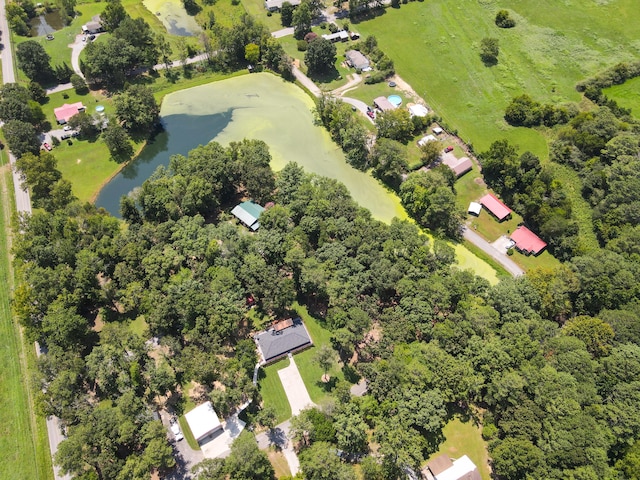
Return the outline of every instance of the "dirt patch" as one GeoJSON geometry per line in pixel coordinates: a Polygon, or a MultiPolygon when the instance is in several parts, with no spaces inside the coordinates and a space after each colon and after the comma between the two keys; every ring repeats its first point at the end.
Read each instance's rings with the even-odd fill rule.
{"type": "Polygon", "coordinates": [[[474,179],[474,183],[475,183],[481,186],[486,187],[486,184],[483,178],[482,177],[478,177],[474,179]]]}
{"type": "Polygon", "coordinates": [[[426,105],[424,101],[407,82],[402,79],[399,75],[396,74],[386,80],[388,81],[392,81],[396,83],[396,88],[404,93],[407,97],[411,98],[414,102],[426,105]]]}

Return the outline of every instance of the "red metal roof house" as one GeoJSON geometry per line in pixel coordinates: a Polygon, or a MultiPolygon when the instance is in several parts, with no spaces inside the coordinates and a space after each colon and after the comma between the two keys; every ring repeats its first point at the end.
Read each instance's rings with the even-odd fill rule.
{"type": "Polygon", "coordinates": [[[67,123],[71,117],[85,110],[85,106],[81,102],[77,102],[72,104],[65,104],[60,107],[54,109],[54,114],[58,123],[63,124],[67,123]]]}
{"type": "Polygon", "coordinates": [[[479,201],[484,207],[500,221],[502,221],[510,216],[513,211],[491,193],[489,193],[482,197],[479,201]]]}
{"type": "Polygon", "coordinates": [[[520,226],[512,233],[510,238],[516,243],[515,248],[523,253],[528,255],[530,254],[537,255],[543,251],[546,248],[547,244],[534,233],[525,226],[520,226]]]}

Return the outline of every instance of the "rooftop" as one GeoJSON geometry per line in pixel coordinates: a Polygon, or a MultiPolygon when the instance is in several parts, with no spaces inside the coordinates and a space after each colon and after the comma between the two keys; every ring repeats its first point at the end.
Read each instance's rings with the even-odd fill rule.
{"type": "Polygon", "coordinates": [[[467,157],[456,158],[454,154],[444,154],[443,157],[443,163],[449,167],[454,173],[458,177],[462,175],[472,169],[472,161],[467,157]]]}
{"type": "Polygon", "coordinates": [[[260,226],[258,220],[259,216],[265,209],[261,206],[251,201],[245,201],[233,208],[234,209],[230,212],[253,231],[257,230],[260,226]]]}
{"type": "Polygon", "coordinates": [[[266,331],[259,333],[254,336],[264,363],[268,363],[291,352],[313,344],[304,324],[300,318],[286,320],[277,324],[273,327],[266,331]]]}
{"type": "Polygon", "coordinates": [[[64,104],[60,107],[54,109],[54,113],[56,120],[60,123],[67,123],[70,118],[80,112],[85,110],[85,106],[81,102],[77,102],[72,104],[64,104]]]}
{"type": "Polygon", "coordinates": [[[380,110],[385,111],[392,110],[396,108],[396,106],[388,100],[389,99],[383,96],[382,96],[375,98],[373,102],[380,110]]]}
{"type": "Polygon", "coordinates": [[[488,193],[478,201],[486,208],[496,217],[501,221],[508,217],[512,212],[510,208],[508,207],[494,195],[492,193],[488,193]]]}
{"type": "Polygon", "coordinates": [[[516,244],[517,249],[526,253],[531,253],[535,255],[541,252],[548,245],[534,233],[525,226],[520,226],[511,234],[511,238],[516,244]]]}
{"type": "Polygon", "coordinates": [[[211,402],[205,402],[189,412],[185,414],[185,418],[197,442],[198,441],[215,431],[222,428],[221,422],[213,408],[211,402]]]}

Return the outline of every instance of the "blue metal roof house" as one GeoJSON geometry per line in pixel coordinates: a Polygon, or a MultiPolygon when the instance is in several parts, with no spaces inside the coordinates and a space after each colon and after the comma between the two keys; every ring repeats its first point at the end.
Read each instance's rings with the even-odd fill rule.
{"type": "Polygon", "coordinates": [[[260,215],[265,209],[261,206],[251,201],[245,201],[233,208],[231,213],[249,228],[253,231],[256,231],[260,225],[258,220],[260,215]]]}

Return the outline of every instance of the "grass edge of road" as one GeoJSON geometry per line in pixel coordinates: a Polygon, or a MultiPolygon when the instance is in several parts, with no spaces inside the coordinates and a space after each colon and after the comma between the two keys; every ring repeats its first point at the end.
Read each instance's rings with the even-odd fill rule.
{"type": "Polygon", "coordinates": [[[0,382],[6,390],[4,395],[12,401],[5,401],[0,414],[0,425],[5,423],[11,434],[11,449],[6,443],[0,454],[0,465],[5,465],[8,470],[3,472],[0,467],[1,478],[35,478],[45,480],[54,480],[45,418],[35,413],[33,398],[30,382],[31,374],[36,367],[35,349],[26,344],[21,329],[11,314],[10,295],[14,282],[14,274],[11,261],[10,251],[12,239],[12,226],[15,201],[13,194],[13,182],[6,153],[1,151],[0,168],[0,190],[2,195],[0,217],[0,281],[4,286],[0,292],[0,333],[5,340],[3,350],[4,354],[0,359],[4,366],[2,378],[0,382]],[[23,433],[15,426],[16,422],[21,424],[23,433]],[[6,368],[11,362],[15,362],[14,368],[6,368]]]}

